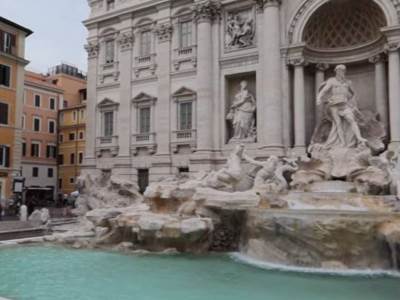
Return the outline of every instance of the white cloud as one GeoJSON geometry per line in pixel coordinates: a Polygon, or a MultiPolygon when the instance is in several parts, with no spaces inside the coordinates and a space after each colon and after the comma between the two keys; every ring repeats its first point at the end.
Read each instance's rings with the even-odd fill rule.
{"type": "Polygon", "coordinates": [[[27,59],[31,61],[26,69],[45,73],[49,68],[62,62],[67,62],[76,66],[85,71],[87,62],[86,53],[83,47],[85,43],[87,33],[82,21],[86,19],[89,13],[89,9],[87,4],[87,0],[0,0],[0,8],[1,16],[11,20],[34,31],[34,33],[27,39],[26,52],[27,59]]]}

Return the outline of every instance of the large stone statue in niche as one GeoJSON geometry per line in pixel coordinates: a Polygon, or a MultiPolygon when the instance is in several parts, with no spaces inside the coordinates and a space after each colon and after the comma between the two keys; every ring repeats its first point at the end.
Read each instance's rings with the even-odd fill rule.
{"type": "Polygon", "coordinates": [[[249,16],[244,15],[250,11],[242,12],[238,12],[233,14],[229,14],[227,22],[226,35],[226,46],[228,49],[243,48],[251,46],[254,44],[255,32],[255,26],[253,18],[249,16]]]}
{"type": "Polygon", "coordinates": [[[317,105],[321,105],[319,123],[316,127],[309,149],[311,160],[307,162],[302,162],[298,171],[292,178],[292,184],[295,188],[306,189],[316,183],[324,181],[345,181],[353,184],[354,190],[363,193],[383,193],[390,183],[390,177],[383,165],[375,155],[383,151],[385,147],[383,141],[385,134],[384,126],[377,119],[377,115],[367,111],[360,111],[356,102],[356,93],[350,81],[346,79],[346,66],[339,65],[335,68],[336,76],[327,80],[320,88],[317,98],[317,105]]]}
{"type": "Polygon", "coordinates": [[[235,96],[235,98],[231,106],[230,111],[227,116],[227,120],[231,122],[233,130],[233,136],[230,141],[230,143],[245,142],[256,142],[256,126],[255,122],[256,100],[254,96],[248,91],[248,85],[247,81],[242,81],[240,84],[240,91],[235,96]]]}
{"type": "Polygon", "coordinates": [[[374,128],[378,130],[382,128],[374,116],[362,113],[358,108],[355,100],[356,96],[355,92],[350,81],[346,79],[346,66],[339,65],[335,68],[336,76],[323,83],[320,89],[317,99],[317,105],[323,105],[323,116],[315,131],[310,149],[312,153],[315,148],[321,148],[327,150],[337,148],[354,148],[368,146],[374,151],[381,151],[384,147],[381,139],[383,132],[377,132],[374,128]]]}

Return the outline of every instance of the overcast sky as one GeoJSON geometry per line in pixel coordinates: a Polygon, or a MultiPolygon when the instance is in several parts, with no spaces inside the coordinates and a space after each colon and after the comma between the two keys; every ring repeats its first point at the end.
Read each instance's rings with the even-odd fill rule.
{"type": "Polygon", "coordinates": [[[26,55],[27,59],[31,61],[26,69],[44,73],[46,73],[49,67],[56,65],[63,61],[74,65],[86,72],[86,53],[83,47],[86,40],[86,30],[82,23],[88,16],[89,10],[86,0],[0,0],[0,15],[34,31],[34,32],[27,40],[26,55]]]}

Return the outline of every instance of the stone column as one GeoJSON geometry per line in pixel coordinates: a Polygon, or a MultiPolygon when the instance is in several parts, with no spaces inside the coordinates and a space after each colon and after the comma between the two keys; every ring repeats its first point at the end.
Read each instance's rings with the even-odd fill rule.
{"type": "MultiPolygon", "coordinates": [[[[329,68],[329,64],[321,63],[320,63],[316,65],[315,80],[315,103],[319,92],[319,90],[321,86],[325,80],[325,73],[329,68]]],[[[323,112],[321,111],[320,110],[321,106],[316,105],[315,108],[315,120],[316,124],[318,124],[320,120],[320,118],[323,112]]]]}
{"type": "Polygon", "coordinates": [[[207,152],[212,151],[214,147],[213,142],[213,133],[214,129],[213,118],[213,113],[214,109],[213,104],[213,52],[212,29],[212,23],[214,19],[219,18],[220,12],[220,5],[219,1],[206,0],[195,3],[193,8],[195,21],[197,22],[198,29],[197,56],[198,61],[197,66],[197,124],[197,146],[198,152],[207,152]]]}
{"type": "Polygon", "coordinates": [[[132,82],[132,50],[134,42],[134,38],[132,30],[130,29],[121,33],[118,39],[118,42],[120,46],[120,58],[119,62],[120,78],[120,101],[117,124],[118,124],[118,129],[119,157],[130,158],[131,134],[131,120],[132,82]]]}
{"type": "Polygon", "coordinates": [[[315,95],[317,98],[319,91],[319,90],[322,84],[325,80],[325,73],[329,68],[329,64],[324,63],[320,63],[315,66],[316,70],[315,75],[315,95]]]}
{"type": "Polygon", "coordinates": [[[390,148],[394,149],[400,146],[400,81],[400,58],[399,54],[400,42],[390,42],[387,47],[388,52],[389,68],[389,92],[390,122],[390,132],[391,136],[390,143],[390,148]]]}
{"type": "Polygon", "coordinates": [[[281,85],[281,51],[280,28],[280,8],[281,0],[257,0],[259,11],[263,11],[263,18],[262,51],[264,52],[262,64],[263,69],[262,71],[263,99],[263,106],[259,107],[262,117],[259,121],[259,141],[263,148],[267,149],[270,153],[281,155],[284,149],[283,144],[283,111],[281,85]]]}
{"type": "Polygon", "coordinates": [[[165,22],[158,24],[155,30],[158,42],[157,48],[158,82],[158,98],[156,108],[156,118],[155,123],[157,135],[156,137],[157,141],[157,155],[170,155],[170,136],[171,132],[170,123],[170,113],[171,91],[170,81],[171,63],[170,59],[171,55],[171,43],[173,27],[169,20],[165,22]]]}
{"type": "Polygon", "coordinates": [[[98,60],[99,49],[99,45],[97,40],[95,41],[91,41],[84,47],[88,53],[88,67],[87,90],[87,104],[86,111],[87,109],[86,134],[87,138],[85,142],[85,160],[84,164],[87,166],[91,166],[95,164],[96,154],[96,137],[97,139],[96,123],[97,89],[98,60]]]}
{"type": "Polygon", "coordinates": [[[289,59],[289,63],[294,66],[294,134],[295,138],[294,153],[298,155],[304,155],[306,152],[306,116],[305,89],[304,70],[305,62],[303,58],[289,59]]]}
{"type": "Polygon", "coordinates": [[[374,64],[375,68],[375,99],[376,111],[378,112],[380,120],[385,126],[386,129],[388,126],[388,115],[387,82],[386,73],[385,58],[383,54],[380,54],[370,58],[369,61],[374,64]]]}

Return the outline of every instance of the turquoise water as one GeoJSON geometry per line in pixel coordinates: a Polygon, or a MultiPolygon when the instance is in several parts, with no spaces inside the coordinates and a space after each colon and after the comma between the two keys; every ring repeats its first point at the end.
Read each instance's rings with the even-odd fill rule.
{"type": "Polygon", "coordinates": [[[385,277],[368,278],[364,277],[341,277],[308,275],[265,270],[234,262],[228,256],[206,256],[202,257],[186,256],[133,256],[97,251],[78,251],[59,248],[33,247],[20,247],[0,250],[0,296],[15,300],[360,300],[400,300],[400,279],[385,277]]]}

